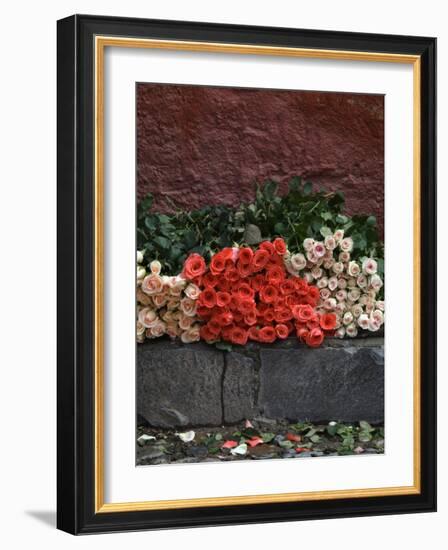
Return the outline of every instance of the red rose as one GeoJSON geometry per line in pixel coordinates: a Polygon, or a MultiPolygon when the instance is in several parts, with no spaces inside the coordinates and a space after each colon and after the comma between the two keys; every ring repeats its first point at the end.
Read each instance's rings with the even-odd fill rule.
{"type": "Polygon", "coordinates": [[[265,286],[260,290],[259,295],[261,300],[266,303],[270,303],[275,302],[278,297],[278,291],[276,287],[269,284],[265,286]]]}
{"type": "Polygon", "coordinates": [[[234,249],[230,247],[225,247],[227,248],[223,248],[220,253],[223,257],[225,261],[231,260],[233,263],[236,259],[237,253],[238,252],[237,250],[235,255],[234,250],[234,249]]]}
{"type": "Polygon", "coordinates": [[[249,312],[244,316],[244,320],[245,324],[250,326],[255,325],[257,321],[257,316],[255,308],[254,310],[249,312]]]}
{"type": "Polygon", "coordinates": [[[306,296],[308,293],[309,289],[308,284],[304,279],[300,279],[299,277],[295,277],[294,276],[293,281],[296,291],[299,296],[306,296]]]}
{"type": "Polygon", "coordinates": [[[306,322],[314,318],[315,313],[313,309],[310,305],[298,305],[292,307],[292,313],[295,319],[296,319],[302,322],[306,322]]]}
{"type": "Polygon", "coordinates": [[[275,252],[275,248],[273,244],[269,241],[264,241],[260,243],[259,248],[260,249],[265,250],[271,255],[275,252]]]}
{"type": "Polygon", "coordinates": [[[222,327],[230,325],[233,321],[234,317],[232,313],[228,310],[223,310],[213,316],[212,320],[216,322],[220,327],[222,327]]]}
{"type": "Polygon", "coordinates": [[[314,329],[310,330],[305,340],[307,345],[311,347],[317,347],[321,345],[324,339],[324,335],[321,329],[319,328],[312,328],[314,329]]]}
{"type": "Polygon", "coordinates": [[[243,282],[238,284],[237,290],[237,294],[240,299],[248,299],[246,298],[252,299],[254,296],[254,291],[250,285],[247,283],[243,282]]]}
{"type": "Polygon", "coordinates": [[[266,278],[268,282],[274,285],[279,286],[282,281],[283,281],[285,277],[284,270],[279,266],[274,266],[270,268],[269,268],[266,275],[266,278]]]}
{"type": "Polygon", "coordinates": [[[275,248],[276,253],[282,256],[286,254],[287,250],[287,248],[285,242],[282,238],[275,238],[273,242],[274,250],[275,248]]]}
{"type": "Polygon", "coordinates": [[[225,307],[229,305],[231,300],[231,296],[230,293],[222,291],[218,291],[216,294],[216,302],[217,306],[221,307],[225,307]]]}
{"type": "Polygon", "coordinates": [[[219,279],[211,273],[209,272],[208,272],[203,275],[202,280],[203,285],[208,288],[213,288],[217,286],[219,279]]]}
{"type": "Polygon", "coordinates": [[[236,268],[232,266],[227,268],[224,274],[224,278],[228,281],[233,282],[235,282],[239,280],[239,276],[238,272],[236,268]]]}
{"type": "Polygon", "coordinates": [[[273,309],[272,308],[268,308],[263,314],[263,318],[266,323],[270,323],[274,321],[275,317],[275,313],[273,309]]]}
{"type": "Polygon", "coordinates": [[[279,323],[284,323],[287,321],[291,320],[293,317],[293,315],[290,309],[286,307],[285,307],[278,310],[275,310],[274,315],[275,320],[279,323]]]}
{"type": "Polygon", "coordinates": [[[218,275],[223,272],[226,266],[226,259],[223,254],[220,252],[212,256],[212,258],[210,264],[210,270],[213,275],[218,275]]]}
{"type": "Polygon", "coordinates": [[[290,279],[285,279],[280,285],[280,289],[281,293],[285,295],[289,295],[295,292],[295,286],[292,280],[290,279]]]}
{"type": "Polygon", "coordinates": [[[208,308],[202,305],[199,305],[197,308],[197,314],[201,319],[205,319],[205,320],[211,317],[212,313],[212,311],[208,308]]]}
{"type": "Polygon", "coordinates": [[[306,323],[308,329],[311,330],[315,328],[319,328],[320,327],[318,317],[316,313],[316,317],[312,319],[306,323]]]}
{"type": "Polygon", "coordinates": [[[221,332],[221,327],[217,322],[212,319],[213,320],[208,321],[207,326],[211,334],[212,334],[217,338],[221,332]]]}
{"type": "Polygon", "coordinates": [[[252,264],[251,262],[246,264],[244,263],[238,262],[237,267],[237,271],[240,278],[245,279],[251,275],[253,270],[252,264]]]}
{"type": "Polygon", "coordinates": [[[211,342],[216,340],[216,336],[212,333],[207,325],[203,325],[200,329],[200,337],[207,342],[211,342]]]}
{"type": "Polygon", "coordinates": [[[187,258],[184,264],[183,270],[183,274],[186,278],[190,280],[196,277],[198,277],[204,274],[206,270],[206,265],[203,257],[196,253],[193,253],[187,258]]]}
{"type": "Polygon", "coordinates": [[[239,327],[234,327],[231,332],[230,335],[230,341],[235,344],[244,345],[247,343],[248,336],[248,332],[245,330],[239,327]]]}
{"type": "Polygon", "coordinates": [[[298,328],[296,333],[298,338],[303,342],[305,342],[308,336],[309,332],[306,328],[302,327],[300,327],[298,328]]]}
{"type": "Polygon", "coordinates": [[[211,288],[206,288],[206,289],[202,291],[199,297],[198,301],[200,306],[204,306],[208,308],[213,308],[216,304],[216,292],[211,288]]]}
{"type": "Polygon", "coordinates": [[[271,343],[275,341],[276,337],[276,332],[274,328],[270,326],[265,326],[260,329],[258,333],[259,341],[262,342],[267,343],[271,343]]]}
{"type": "Polygon", "coordinates": [[[253,326],[251,326],[248,331],[248,335],[249,339],[255,341],[259,341],[259,330],[257,327],[253,326]]]}
{"type": "Polygon", "coordinates": [[[253,276],[251,280],[251,284],[252,288],[256,291],[258,291],[262,288],[265,283],[265,278],[262,274],[258,274],[254,276],[253,276]]]}
{"type": "Polygon", "coordinates": [[[283,324],[277,324],[275,327],[275,331],[278,338],[283,339],[287,338],[289,334],[289,331],[287,326],[283,324]]]}
{"type": "Polygon", "coordinates": [[[308,290],[308,294],[312,299],[316,304],[319,301],[320,297],[320,293],[319,289],[315,286],[309,286],[308,290]]]}
{"type": "Polygon", "coordinates": [[[233,324],[227,326],[222,329],[222,338],[226,341],[230,341],[231,335],[232,332],[235,327],[235,325],[233,324]]]}
{"type": "Polygon", "coordinates": [[[270,256],[270,253],[266,250],[261,248],[254,253],[253,262],[253,267],[254,271],[261,271],[266,265],[269,260],[270,256]]]}
{"type": "Polygon", "coordinates": [[[333,313],[325,313],[320,316],[320,321],[319,319],[320,327],[324,330],[325,330],[329,331],[334,329],[336,325],[336,315],[333,313]]]}
{"type": "Polygon", "coordinates": [[[241,298],[239,299],[238,310],[244,315],[245,315],[255,310],[255,303],[253,299],[249,298],[241,298]]]}
{"type": "Polygon", "coordinates": [[[239,254],[238,259],[239,257],[239,263],[245,264],[249,264],[252,260],[254,254],[252,249],[248,247],[241,247],[239,250],[239,254]]]}

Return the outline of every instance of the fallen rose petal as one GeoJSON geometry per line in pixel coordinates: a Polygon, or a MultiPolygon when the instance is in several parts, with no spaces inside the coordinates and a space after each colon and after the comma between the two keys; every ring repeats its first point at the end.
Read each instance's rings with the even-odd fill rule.
{"type": "Polygon", "coordinates": [[[154,440],[156,439],[155,436],[148,435],[146,434],[142,434],[137,440],[137,442],[143,444],[147,441],[154,440]]]}
{"type": "Polygon", "coordinates": [[[356,454],[360,454],[364,452],[364,449],[361,447],[359,446],[355,448],[354,451],[356,454]]]}
{"type": "Polygon", "coordinates": [[[246,443],[251,447],[255,447],[257,445],[264,443],[263,439],[259,437],[252,437],[251,439],[247,440],[246,439],[246,443]]]}
{"type": "Polygon", "coordinates": [[[187,431],[189,432],[177,433],[175,434],[184,442],[190,442],[194,439],[195,435],[195,432],[193,431],[187,431]]]}
{"type": "Polygon", "coordinates": [[[300,442],[302,440],[301,437],[301,436],[291,433],[287,433],[286,436],[286,438],[290,441],[296,442],[300,442]]]}
{"type": "Polygon", "coordinates": [[[305,447],[298,447],[294,450],[299,453],[302,452],[308,451],[309,449],[305,447]]]}
{"type": "Polygon", "coordinates": [[[231,449],[238,446],[238,444],[236,441],[232,440],[227,440],[220,448],[231,449]]]}
{"type": "Polygon", "coordinates": [[[246,420],[245,423],[245,428],[253,428],[253,427],[252,423],[248,420],[246,420]]]}
{"type": "Polygon", "coordinates": [[[247,452],[247,445],[244,443],[239,445],[235,448],[231,449],[231,451],[230,451],[232,455],[245,455],[247,452]]]}

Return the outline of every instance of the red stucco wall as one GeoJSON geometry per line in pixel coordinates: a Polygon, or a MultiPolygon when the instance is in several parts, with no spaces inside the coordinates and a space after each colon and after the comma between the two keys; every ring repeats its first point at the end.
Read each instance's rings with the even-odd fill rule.
{"type": "Polygon", "coordinates": [[[384,107],[383,96],[340,93],[306,92],[148,84],[139,84],[137,90],[137,170],[139,199],[149,190],[154,194],[156,209],[166,211],[171,210],[165,197],[169,196],[180,206],[189,208],[218,203],[235,204],[253,199],[255,183],[269,178],[279,181],[283,190],[291,176],[299,175],[329,190],[343,190],[346,196],[347,212],[375,214],[382,228],[384,192],[384,107]]]}

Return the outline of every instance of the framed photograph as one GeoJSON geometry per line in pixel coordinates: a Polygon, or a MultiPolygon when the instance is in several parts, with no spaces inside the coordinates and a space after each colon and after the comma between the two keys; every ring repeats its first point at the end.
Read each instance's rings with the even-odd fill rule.
{"type": "Polygon", "coordinates": [[[58,528],[73,534],[434,511],[436,506],[436,337],[435,96],[436,42],[435,38],[74,15],[58,23],[58,528]]]}

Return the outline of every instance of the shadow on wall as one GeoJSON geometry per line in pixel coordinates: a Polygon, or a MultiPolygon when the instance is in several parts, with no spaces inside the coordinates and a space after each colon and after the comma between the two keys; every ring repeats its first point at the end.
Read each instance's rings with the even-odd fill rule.
{"type": "Polygon", "coordinates": [[[182,85],[143,84],[137,86],[137,186],[139,199],[150,191],[154,195],[156,211],[172,211],[172,204],[167,197],[180,207],[191,209],[209,204],[237,204],[254,198],[254,183],[270,179],[280,182],[280,189],[286,191],[287,180],[297,174],[328,190],[342,190],[346,197],[347,213],[375,214],[382,233],[384,198],[384,99],[382,95],[214,87],[182,85]]]}

